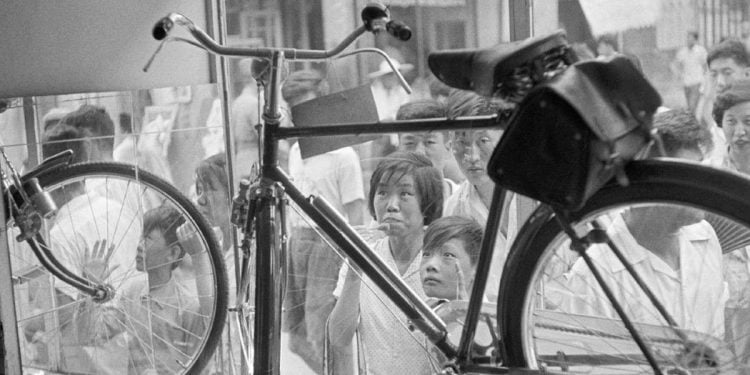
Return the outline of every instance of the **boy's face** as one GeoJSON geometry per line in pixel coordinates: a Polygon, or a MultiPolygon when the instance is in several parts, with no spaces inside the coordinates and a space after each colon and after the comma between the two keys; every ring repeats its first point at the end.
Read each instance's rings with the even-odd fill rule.
{"type": "Polygon", "coordinates": [[[153,270],[165,266],[171,268],[177,257],[175,244],[167,244],[166,240],[162,232],[157,229],[155,229],[142,237],[137,249],[136,262],[136,269],[141,272],[153,270]]]}
{"type": "Polygon", "coordinates": [[[431,160],[433,164],[438,170],[442,170],[446,158],[450,157],[450,148],[441,132],[426,132],[424,133],[399,133],[399,149],[424,155],[431,160]]]}
{"type": "Polygon", "coordinates": [[[458,298],[460,288],[470,291],[472,287],[474,274],[474,267],[471,262],[471,259],[465,248],[464,242],[457,238],[452,238],[437,249],[424,249],[420,270],[420,275],[425,293],[428,297],[441,298],[450,300],[454,300],[458,298]],[[459,269],[463,276],[463,281],[459,273],[459,269]]]}

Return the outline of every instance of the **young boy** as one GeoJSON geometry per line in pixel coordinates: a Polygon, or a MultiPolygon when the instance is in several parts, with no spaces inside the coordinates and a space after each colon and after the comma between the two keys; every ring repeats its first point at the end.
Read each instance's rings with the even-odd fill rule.
{"type": "Polygon", "coordinates": [[[449,300],[468,300],[470,291],[473,284],[475,270],[480,251],[483,234],[483,228],[475,220],[459,216],[447,216],[436,220],[429,225],[425,233],[420,272],[423,288],[427,296],[431,298],[449,300]]]}
{"type": "Polygon", "coordinates": [[[178,239],[177,229],[186,221],[174,207],[163,205],[146,212],[143,219],[143,229],[135,261],[137,270],[145,273],[146,278],[139,280],[126,288],[123,299],[125,310],[136,328],[137,337],[131,338],[130,343],[129,367],[137,373],[149,370],[168,371],[179,371],[179,362],[188,361],[198,348],[199,338],[205,335],[206,324],[200,313],[200,306],[196,284],[199,278],[184,272],[178,274],[175,270],[181,263],[186,251],[190,246],[183,247],[178,239]]]}

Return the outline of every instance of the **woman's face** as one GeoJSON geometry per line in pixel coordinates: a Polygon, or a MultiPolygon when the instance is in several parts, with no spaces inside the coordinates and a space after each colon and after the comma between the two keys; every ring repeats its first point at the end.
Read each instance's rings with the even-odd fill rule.
{"type": "Polygon", "coordinates": [[[387,180],[383,179],[378,183],[374,197],[373,203],[378,224],[388,224],[386,232],[388,236],[403,237],[419,233],[423,230],[424,218],[420,206],[421,197],[418,196],[415,183],[413,177],[409,175],[404,175],[397,180],[398,175],[387,180]]]}
{"type": "MultiPolygon", "coordinates": [[[[731,107],[725,111],[722,121],[722,127],[729,149],[729,153],[735,163],[743,163],[750,158],[750,102],[744,102],[731,107]]],[[[737,165],[742,169],[746,170],[750,165],[737,165]]]]}
{"type": "Polygon", "coordinates": [[[229,195],[226,187],[223,187],[221,183],[214,177],[210,183],[200,178],[196,178],[196,185],[197,205],[199,210],[208,220],[211,225],[223,228],[228,228],[230,218],[229,195]]]}
{"type": "Polygon", "coordinates": [[[456,131],[452,148],[454,156],[459,165],[462,172],[467,179],[474,185],[478,185],[492,181],[487,174],[487,166],[493,151],[499,140],[502,133],[500,131],[483,129],[483,130],[456,131]]]}

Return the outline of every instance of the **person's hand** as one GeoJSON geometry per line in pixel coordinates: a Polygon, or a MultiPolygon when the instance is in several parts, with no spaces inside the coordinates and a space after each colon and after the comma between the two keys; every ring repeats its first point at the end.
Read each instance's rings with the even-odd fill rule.
{"type": "Polygon", "coordinates": [[[704,78],[702,86],[703,90],[702,91],[702,95],[706,98],[712,101],[714,100],[717,94],[717,85],[716,78],[712,76],[710,72],[705,72],[704,78]]]}
{"type": "Polygon", "coordinates": [[[457,275],[457,300],[469,300],[470,295],[469,295],[467,282],[466,277],[457,260],[455,263],[454,263],[457,275]]]}
{"type": "Polygon", "coordinates": [[[367,244],[371,246],[376,242],[381,239],[387,236],[387,232],[389,228],[389,223],[383,223],[381,224],[377,223],[373,223],[370,225],[358,225],[352,227],[367,244]]]}
{"type": "Polygon", "coordinates": [[[114,245],[107,246],[107,239],[96,240],[92,249],[84,248],[82,273],[84,278],[86,278],[100,284],[104,282],[119,266],[109,267],[109,262],[114,250],[114,245]]]}
{"type": "Polygon", "coordinates": [[[184,223],[179,227],[177,229],[177,236],[179,241],[186,253],[192,257],[199,253],[203,250],[204,246],[203,242],[200,237],[198,232],[193,225],[188,223],[184,223]]]}

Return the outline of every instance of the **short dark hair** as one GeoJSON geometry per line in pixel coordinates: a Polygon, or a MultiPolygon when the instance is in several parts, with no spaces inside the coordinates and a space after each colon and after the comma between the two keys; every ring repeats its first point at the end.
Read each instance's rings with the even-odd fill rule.
{"type": "Polygon", "coordinates": [[[734,81],[725,91],[718,95],[714,103],[712,115],[718,126],[722,126],[723,117],[726,110],[740,103],[746,102],[750,101],[750,79],[743,78],[734,81]]]}
{"type": "Polygon", "coordinates": [[[721,58],[726,58],[734,60],[735,63],[742,66],[750,66],[750,58],[748,57],[748,53],[744,45],[741,41],[733,39],[728,39],[712,47],[708,53],[707,58],[707,64],[711,64],[715,60],[721,58]]]}
{"type": "Polygon", "coordinates": [[[211,156],[201,161],[196,168],[196,179],[214,190],[224,189],[228,191],[229,187],[228,182],[228,175],[226,154],[222,152],[211,156]],[[221,186],[214,186],[214,179],[218,182],[221,186]]]}
{"type": "Polygon", "coordinates": [[[427,99],[423,100],[419,100],[408,102],[400,106],[395,117],[398,120],[424,119],[427,118],[439,118],[446,117],[447,113],[445,106],[441,103],[432,99],[427,99]]]}
{"type": "Polygon", "coordinates": [[[446,97],[450,95],[452,88],[441,81],[436,77],[434,75],[430,75],[428,82],[428,86],[431,98],[436,98],[442,96],[446,97]]]}
{"type": "Polygon", "coordinates": [[[699,33],[696,31],[689,31],[686,33],[690,36],[691,36],[697,41],[699,37],[699,33]]]}
{"type": "Polygon", "coordinates": [[[654,116],[653,127],[661,137],[667,156],[675,156],[676,152],[687,149],[699,150],[703,152],[711,150],[713,146],[711,135],[708,129],[701,125],[693,114],[689,111],[684,109],[678,110],[670,110],[658,113],[654,116]]]}
{"type": "MultiPolygon", "coordinates": [[[[174,245],[178,245],[179,251],[178,260],[182,260],[186,251],[179,242],[177,235],[177,229],[186,222],[185,218],[177,209],[172,206],[167,204],[163,204],[144,213],[143,222],[143,235],[145,236],[155,230],[159,230],[164,237],[166,244],[170,247],[174,245]]],[[[176,261],[171,264],[171,268],[174,269],[179,266],[180,262],[176,261]]]]}
{"type": "Polygon", "coordinates": [[[92,137],[94,142],[102,149],[111,153],[114,147],[114,123],[106,110],[102,107],[85,104],[76,110],[64,116],[59,122],[81,129],[84,133],[86,137],[92,137]]]}
{"type": "MultiPolygon", "coordinates": [[[[408,102],[400,106],[396,115],[396,120],[409,120],[433,118],[443,118],[447,116],[447,108],[440,102],[433,99],[425,99],[408,102]]],[[[444,141],[447,141],[450,137],[450,132],[446,131],[440,133],[444,135],[444,141]]]]}
{"type": "Polygon", "coordinates": [[[475,220],[470,218],[459,216],[447,216],[434,220],[428,227],[425,232],[423,249],[436,249],[443,245],[450,240],[455,238],[461,240],[473,266],[477,264],[481,248],[481,244],[484,232],[483,227],[475,220]]]}
{"type": "Polygon", "coordinates": [[[469,116],[490,115],[498,113],[501,109],[500,104],[488,97],[481,96],[471,91],[455,89],[453,89],[447,99],[447,113],[449,118],[454,118],[464,116],[469,116]]]}
{"type": "Polygon", "coordinates": [[[443,182],[439,171],[435,168],[430,160],[425,156],[411,152],[397,151],[385,157],[379,162],[370,179],[370,188],[368,200],[368,207],[372,216],[376,219],[374,204],[374,199],[376,195],[378,184],[382,181],[388,181],[394,178],[399,179],[408,174],[413,177],[420,204],[420,209],[424,218],[424,225],[428,225],[434,220],[442,216],[443,196],[443,182]]]}
{"type": "Polygon", "coordinates": [[[59,122],[51,126],[46,129],[43,135],[42,152],[44,159],[64,151],[69,150],[74,152],[70,163],[77,163],[89,161],[91,149],[91,145],[90,140],[86,139],[86,135],[81,129],[59,122]]]}

